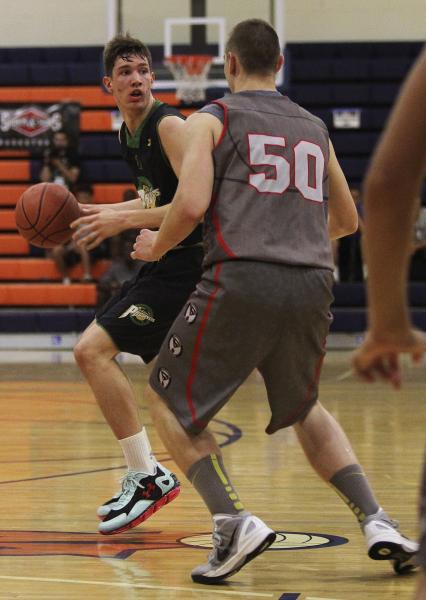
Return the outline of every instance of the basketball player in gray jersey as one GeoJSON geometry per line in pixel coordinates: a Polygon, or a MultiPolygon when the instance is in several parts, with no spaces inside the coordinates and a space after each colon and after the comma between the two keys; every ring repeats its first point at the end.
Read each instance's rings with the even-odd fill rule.
{"type": "Polygon", "coordinates": [[[324,124],[275,90],[275,75],[282,63],[277,35],[270,25],[257,19],[238,23],[226,43],[225,72],[232,94],[190,117],[184,127],[187,141],[177,191],[158,233],[142,229],[134,247],[133,257],[154,262],[189,233],[204,218],[205,259],[202,279],[175,321],[161,349],[147,395],[154,423],[168,450],[200,494],[212,514],[214,523],[213,550],[207,562],[191,571],[194,582],[215,583],[229,577],[273,543],[276,533],[258,518],[246,511],[228,476],[217,444],[207,424],[256,367],[264,377],[271,413],[267,434],[293,424],[307,457],[319,475],[329,482],[357,516],[366,539],[369,557],[392,560],[397,571],[411,568],[410,560],[418,545],[401,535],[376,500],[346,436],[334,418],[318,403],[318,381],[329,326],[333,266],[329,239],[352,233],[357,228],[357,215],[347,183],[337,161],[324,124]]]}

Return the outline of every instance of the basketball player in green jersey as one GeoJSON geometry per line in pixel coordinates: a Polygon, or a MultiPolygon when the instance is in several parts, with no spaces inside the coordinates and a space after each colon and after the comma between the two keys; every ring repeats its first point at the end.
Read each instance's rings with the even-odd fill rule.
{"type": "MultiPolygon", "coordinates": [[[[412,328],[407,300],[406,283],[412,243],[412,234],[417,205],[417,198],[426,170],[426,50],[423,50],[403,87],[381,141],[374,154],[365,183],[365,201],[366,218],[365,248],[368,267],[369,327],[365,340],[353,358],[354,369],[361,377],[370,382],[377,378],[388,380],[397,388],[401,385],[400,354],[409,353],[415,362],[419,362],[426,352],[426,338],[424,332],[412,328]]],[[[423,477],[420,495],[420,549],[418,555],[418,563],[421,569],[415,600],[426,600],[426,458],[423,465],[423,477]]]]}
{"type": "MultiPolygon", "coordinates": [[[[376,500],[346,436],[331,414],[318,401],[318,381],[330,319],[333,262],[329,237],[348,234],[356,229],[357,217],[350,191],[336,158],[324,123],[279,93],[275,87],[275,75],[282,65],[278,36],[271,26],[262,20],[253,19],[238,24],[231,33],[225,53],[225,74],[232,93],[188,118],[184,126],[187,142],[177,191],[158,233],[144,229],[138,237],[132,257],[156,262],[204,219],[205,254],[202,279],[175,321],[159,353],[146,396],[150,403],[154,423],[168,450],[204,500],[214,520],[213,550],[206,563],[192,570],[192,580],[202,583],[216,583],[234,574],[273,542],[276,534],[257,517],[247,512],[233,487],[208,424],[255,367],[259,369],[265,381],[271,413],[267,434],[293,425],[309,461],[320,476],[330,483],[353,511],[360,522],[370,558],[392,560],[397,570],[408,569],[418,545],[403,536],[376,500]]],[[[261,486],[267,496],[267,479],[258,471],[253,474],[253,485],[261,486]]]]}
{"type": "MultiPolygon", "coordinates": [[[[145,430],[142,426],[133,389],[130,382],[115,359],[119,352],[128,352],[139,356],[147,363],[153,359],[174,319],[200,278],[202,257],[200,226],[184,240],[170,251],[160,263],[143,265],[135,277],[123,285],[119,293],[97,312],[95,320],[83,333],[74,350],[76,361],[89,384],[106,419],[122,448],[128,468],[120,491],[97,510],[102,520],[98,530],[104,534],[118,533],[138,524],[178,495],[180,488],[175,476],[155,459],[145,430]]],[[[103,221],[110,219],[111,235],[125,229],[137,227],[158,228],[175,191],[182,153],[182,138],[183,118],[177,110],[156,100],[151,93],[154,77],[150,52],[142,42],[129,36],[117,36],[107,44],[104,51],[105,87],[114,97],[124,121],[119,136],[123,156],[132,170],[139,198],[103,209],[103,221]]],[[[92,227],[96,215],[89,214],[75,222],[75,240],[90,249],[98,245],[99,237],[92,227]]]]}

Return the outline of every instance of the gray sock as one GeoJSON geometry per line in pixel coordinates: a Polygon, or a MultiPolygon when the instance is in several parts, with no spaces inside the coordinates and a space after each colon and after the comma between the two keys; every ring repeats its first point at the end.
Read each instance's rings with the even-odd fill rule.
{"type": "Polygon", "coordinates": [[[187,477],[204,501],[212,515],[217,513],[230,514],[238,514],[244,511],[244,507],[230,481],[223,464],[222,457],[215,454],[212,454],[200,460],[191,466],[187,473],[187,477]]]}
{"type": "Polygon", "coordinates": [[[360,523],[364,522],[365,518],[378,512],[380,507],[375,498],[373,492],[365,475],[360,465],[354,464],[346,467],[337,472],[330,480],[330,483],[335,489],[339,495],[349,507],[355,515],[360,523]]]}

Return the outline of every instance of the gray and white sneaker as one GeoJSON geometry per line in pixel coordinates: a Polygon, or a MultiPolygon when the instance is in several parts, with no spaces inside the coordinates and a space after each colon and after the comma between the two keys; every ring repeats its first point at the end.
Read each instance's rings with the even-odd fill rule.
{"type": "Polygon", "coordinates": [[[240,515],[233,515],[217,514],[213,516],[214,526],[213,537],[213,549],[208,558],[208,562],[193,569],[191,576],[194,582],[206,584],[215,584],[231,576],[237,572],[246,564],[268,548],[276,540],[276,533],[258,518],[248,513],[240,515]]]}
{"type": "Polygon", "coordinates": [[[411,571],[417,567],[415,559],[419,547],[417,542],[410,540],[399,532],[397,522],[389,518],[385,511],[381,510],[379,512],[366,518],[361,526],[366,539],[368,553],[369,557],[375,560],[387,560],[392,561],[394,571],[399,574],[405,574],[411,571]]]}

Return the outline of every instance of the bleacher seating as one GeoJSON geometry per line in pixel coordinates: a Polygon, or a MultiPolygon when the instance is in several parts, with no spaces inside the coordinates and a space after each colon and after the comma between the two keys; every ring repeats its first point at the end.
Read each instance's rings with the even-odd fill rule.
{"type": "MultiPolygon", "coordinates": [[[[383,127],[401,81],[421,48],[422,43],[372,43],[335,43],[289,44],[286,49],[287,79],[286,90],[293,99],[323,119],[328,127],[343,169],[351,184],[358,187],[365,172],[370,154],[383,127]],[[338,129],[334,128],[333,111],[337,108],[360,108],[361,121],[359,129],[338,129]]],[[[128,167],[120,158],[120,150],[113,124],[116,107],[113,98],[99,86],[102,75],[101,59],[102,47],[0,48],[0,105],[59,102],[65,99],[80,102],[80,152],[84,177],[94,184],[96,202],[115,202],[121,200],[124,189],[131,187],[131,177],[128,167]]],[[[38,180],[40,161],[21,150],[0,151],[0,331],[44,331],[48,332],[79,331],[91,321],[96,298],[94,285],[75,283],[65,288],[60,282],[59,274],[49,259],[30,257],[28,243],[18,235],[14,226],[13,210],[17,199],[28,186],[38,180]]],[[[365,328],[365,304],[364,285],[360,284],[336,284],[333,331],[359,331],[365,328]]],[[[415,319],[418,324],[425,322],[426,293],[421,283],[413,292],[412,300],[416,309],[415,319]]],[[[163,72],[161,47],[153,47],[154,68],[163,72]]],[[[161,92],[156,96],[172,104],[176,103],[174,92],[161,92]]],[[[222,90],[210,89],[208,93],[209,100],[222,94],[222,90]]],[[[107,265],[101,261],[94,271],[98,276],[107,265]]],[[[78,268],[73,275],[79,277],[78,268]]]]}

